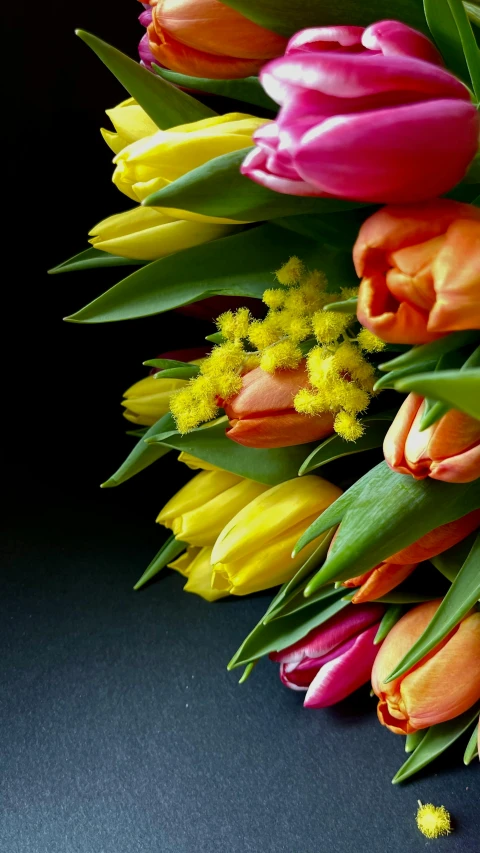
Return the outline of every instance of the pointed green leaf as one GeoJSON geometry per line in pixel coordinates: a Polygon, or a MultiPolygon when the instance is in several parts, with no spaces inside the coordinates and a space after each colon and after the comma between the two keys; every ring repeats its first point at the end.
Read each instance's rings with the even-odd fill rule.
{"type": "Polygon", "coordinates": [[[299,589],[294,591],[292,595],[284,602],[282,606],[265,615],[263,622],[266,625],[271,622],[276,620],[285,618],[306,608],[321,601],[327,602],[327,600],[332,603],[337,600],[344,599],[344,589],[335,589],[334,585],[330,585],[321,589],[310,599],[306,599],[303,594],[303,590],[306,584],[306,581],[299,589]]]}
{"type": "Polygon", "coordinates": [[[404,377],[422,372],[427,372],[435,369],[438,360],[432,360],[430,361],[411,365],[402,369],[394,370],[387,372],[377,380],[374,386],[374,391],[379,391],[389,388],[394,389],[396,381],[404,377]]]}
{"type": "Polygon", "coordinates": [[[133,588],[135,590],[139,589],[150,580],[162,569],[170,562],[176,559],[186,548],[188,544],[175,539],[175,535],[171,535],[163,545],[133,588]]]}
{"type": "Polygon", "coordinates": [[[431,343],[413,347],[388,362],[379,365],[380,370],[385,371],[402,369],[414,365],[419,365],[423,362],[430,361],[436,361],[443,355],[448,352],[476,343],[480,340],[480,331],[462,331],[452,333],[431,343]]]}
{"type": "MultiPolygon", "coordinates": [[[[156,261],[138,270],[72,316],[66,319],[74,322],[87,323],[111,322],[161,313],[215,295],[224,295],[261,298],[264,291],[275,283],[274,273],[292,254],[301,257],[309,267],[323,270],[328,277],[339,269],[339,253],[292,232],[281,230],[271,224],[264,224],[200,246],[194,247],[156,261]]],[[[346,253],[341,253],[349,269],[351,264],[346,253]]]]}
{"type": "Polygon", "coordinates": [[[96,249],[92,247],[74,256],[60,264],[47,271],[50,275],[66,272],[96,268],[112,267],[119,266],[143,266],[147,262],[140,260],[135,260],[114,255],[96,249]]]}
{"type": "Polygon", "coordinates": [[[443,57],[448,68],[468,85],[470,85],[470,77],[459,33],[448,0],[424,0],[424,9],[428,25],[434,40],[443,57]]]}
{"type": "Polygon", "coordinates": [[[101,488],[108,488],[117,486],[126,481],[150,465],[170,451],[170,447],[161,444],[149,445],[145,443],[146,439],[162,431],[166,426],[171,424],[171,415],[168,413],[157,421],[145,434],[137,443],[127,458],[113,475],[101,485],[101,488]]]}
{"type": "Polygon", "coordinates": [[[479,724],[477,723],[473,730],[466,748],[464,755],[464,764],[466,765],[470,764],[473,759],[478,756],[478,732],[479,724]]]}
{"type": "MultiPolygon", "coordinates": [[[[161,441],[163,446],[189,453],[205,461],[238,475],[272,486],[296,477],[299,466],[311,449],[311,445],[301,445],[293,447],[274,449],[256,449],[245,447],[227,438],[225,433],[226,417],[209,428],[199,429],[185,435],[173,434],[166,438],[160,438],[152,433],[147,440],[151,442],[161,441]]],[[[159,447],[155,443],[149,447],[159,447]]]]}
{"type": "Polygon", "coordinates": [[[253,147],[249,147],[221,155],[189,171],[166,186],[148,196],[142,203],[146,206],[158,206],[164,208],[183,209],[204,215],[226,217],[242,222],[265,220],[289,215],[313,212],[322,213],[334,212],[362,207],[361,203],[344,201],[336,199],[307,197],[279,194],[254,182],[240,173],[240,166],[253,147]]]}
{"type": "Polygon", "coordinates": [[[476,538],[475,530],[474,532],[448,550],[434,557],[430,558],[430,561],[438,571],[440,571],[451,583],[455,579],[468,556],[476,538]]]}
{"type": "Polygon", "coordinates": [[[480,711],[480,705],[470,709],[460,716],[441,724],[430,727],[422,741],[393,778],[392,783],[397,784],[406,780],[422,769],[440,755],[460,737],[464,734],[476,719],[480,711]]]}
{"type": "Polygon", "coordinates": [[[187,380],[196,376],[200,373],[200,368],[195,365],[184,364],[182,367],[177,367],[164,369],[154,374],[154,379],[178,379],[187,380]]]}
{"type": "Polygon", "coordinates": [[[215,112],[184,92],[153,74],[145,68],[112,46],[93,35],[82,30],[76,30],[76,34],[90,47],[130,94],[140,105],[158,127],[164,129],[214,116],[215,112]]]}
{"type": "Polygon", "coordinates": [[[376,635],[374,639],[374,644],[377,645],[382,642],[399,619],[400,619],[404,612],[404,608],[400,605],[389,605],[381,621],[376,635]]]}
{"type": "Polygon", "coordinates": [[[174,359],[162,358],[157,358],[153,359],[150,359],[143,362],[143,366],[149,366],[160,370],[164,370],[178,367],[179,368],[185,367],[187,363],[184,361],[174,359]]]}
{"type": "Polygon", "coordinates": [[[241,677],[238,682],[238,684],[242,684],[247,681],[258,662],[258,660],[255,660],[248,663],[241,677]]]}
{"type": "Polygon", "coordinates": [[[376,602],[395,605],[418,604],[433,600],[437,596],[432,593],[430,594],[426,594],[419,592],[398,589],[394,589],[385,595],[375,600],[378,601],[376,602]]]}
{"type": "Polygon", "coordinates": [[[473,368],[461,371],[451,370],[432,373],[422,373],[399,380],[395,383],[395,389],[399,391],[413,391],[425,397],[428,396],[447,404],[448,406],[464,412],[474,418],[480,420],[480,368],[473,368]]]}
{"type": "MultiPolygon", "coordinates": [[[[275,218],[275,225],[291,230],[332,247],[351,253],[360,227],[368,216],[375,210],[371,207],[366,206],[349,211],[345,210],[335,212],[297,214],[275,218]]],[[[354,283],[358,285],[358,280],[354,283]]]]}
{"type": "Polygon", "coordinates": [[[480,534],[478,534],[467,558],[461,569],[432,619],[422,634],[390,674],[386,680],[388,682],[400,677],[418,663],[433,649],[458,625],[480,598],[480,534]]]}
{"type": "Polygon", "coordinates": [[[225,340],[223,336],[220,332],[217,332],[212,334],[205,337],[205,340],[215,344],[220,344],[224,342],[225,342],[225,340]]]}
{"type": "Polygon", "coordinates": [[[354,442],[346,441],[336,434],[332,435],[315,448],[303,463],[298,473],[299,477],[334,460],[382,446],[386,434],[393,420],[393,415],[386,413],[362,418],[361,423],[365,425],[365,433],[354,442]]]}
{"type": "MultiPolygon", "coordinates": [[[[478,347],[469,356],[465,361],[464,351],[457,350],[444,354],[438,361],[435,370],[438,371],[454,369],[458,369],[465,370],[471,367],[480,367],[480,347],[478,347]]],[[[427,397],[425,400],[425,405],[422,417],[419,423],[419,432],[423,431],[431,426],[446,414],[451,408],[448,404],[436,401],[427,397]]],[[[424,369],[419,369],[416,373],[423,373],[424,369]]]]}
{"type": "Polygon", "coordinates": [[[235,79],[215,79],[194,77],[171,71],[153,63],[153,68],[156,74],[174,85],[187,89],[205,92],[225,97],[231,100],[237,100],[276,112],[278,111],[278,106],[264,91],[257,76],[235,79]]]}
{"type": "Polygon", "coordinates": [[[405,753],[412,753],[419,745],[427,733],[428,729],[423,729],[410,734],[407,734],[405,742],[405,753]]]}
{"type": "Polygon", "coordinates": [[[342,521],[340,529],[325,564],[312,580],[306,590],[307,597],[322,585],[335,580],[343,580],[365,573],[386,559],[414,542],[435,528],[459,518],[480,507],[480,481],[463,484],[446,483],[428,478],[420,481],[391,470],[383,461],[363,477],[323,513],[302,536],[295,549],[295,553],[319,535],[324,529],[342,521]]]}
{"type": "Polygon", "coordinates": [[[323,310],[356,315],[358,302],[358,297],[353,297],[348,299],[336,302],[328,303],[330,304],[325,305],[323,310]]]}

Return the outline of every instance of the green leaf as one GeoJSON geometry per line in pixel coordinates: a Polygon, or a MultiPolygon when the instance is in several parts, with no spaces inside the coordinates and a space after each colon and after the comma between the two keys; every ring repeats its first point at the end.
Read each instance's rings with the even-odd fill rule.
{"type": "Polygon", "coordinates": [[[255,660],[248,663],[241,677],[238,682],[238,684],[242,684],[247,681],[258,662],[258,660],[255,660]]]}
{"type": "Polygon", "coordinates": [[[154,64],[152,65],[154,72],[167,81],[183,88],[205,92],[248,103],[274,112],[278,112],[278,106],[264,91],[257,77],[253,76],[237,79],[215,79],[194,77],[171,71],[154,64]]]}
{"type": "Polygon", "coordinates": [[[143,266],[146,262],[142,260],[135,260],[114,255],[96,249],[91,247],[47,271],[50,275],[73,271],[104,267],[125,266],[143,266]]]}
{"type": "Polygon", "coordinates": [[[132,589],[137,590],[154,577],[158,572],[175,559],[186,549],[187,544],[176,539],[172,534],[163,545],[140,578],[132,589]]]}
{"type": "MultiPolygon", "coordinates": [[[[290,0],[221,0],[224,4],[230,6],[260,25],[284,35],[289,36],[306,27],[334,25],[355,25],[366,26],[376,21],[385,19],[387,12],[384,0],[369,0],[368,4],[355,0],[344,0],[340,3],[336,0],[303,0],[297,3],[290,0]]],[[[388,16],[402,21],[425,32],[427,28],[420,0],[390,0],[388,7],[388,16]]]]}
{"type": "Polygon", "coordinates": [[[393,785],[406,780],[422,769],[440,755],[460,737],[464,734],[477,717],[480,710],[480,705],[470,709],[463,714],[447,722],[430,727],[419,745],[399,770],[392,780],[393,785]]]}
{"type": "Polygon", "coordinates": [[[450,633],[462,620],[480,598],[480,533],[476,539],[466,560],[438,609],[425,630],[387,678],[387,682],[399,677],[416,665],[450,633]]]}
{"type": "Polygon", "coordinates": [[[189,171],[163,188],[151,194],[143,201],[143,205],[187,210],[204,215],[226,217],[242,222],[249,222],[276,218],[293,214],[315,212],[320,213],[335,212],[363,207],[362,203],[344,201],[336,199],[297,196],[280,194],[258,184],[240,173],[240,166],[252,147],[223,154],[189,171]]]}
{"type": "Polygon", "coordinates": [[[354,210],[345,210],[328,213],[315,213],[297,214],[275,218],[275,225],[291,230],[332,247],[342,250],[351,254],[360,227],[367,217],[373,212],[375,208],[365,206],[354,210]]]}
{"type": "Polygon", "coordinates": [[[323,310],[356,315],[358,302],[358,297],[353,297],[348,299],[336,302],[328,303],[330,304],[325,305],[323,310]]]}
{"type": "Polygon", "coordinates": [[[430,373],[422,373],[399,380],[395,384],[395,389],[399,391],[413,391],[425,397],[428,396],[447,404],[448,406],[464,412],[474,418],[480,420],[480,368],[473,368],[462,371],[453,370],[430,373]]]}
{"type": "Polygon", "coordinates": [[[170,448],[160,444],[150,445],[145,443],[147,439],[166,428],[171,422],[171,417],[169,413],[160,418],[145,434],[144,437],[140,439],[126,459],[114,474],[106,481],[102,483],[101,488],[109,488],[117,486],[126,481],[144,469],[169,452],[170,448]]]}
{"type": "Polygon", "coordinates": [[[327,529],[341,521],[341,526],[326,562],[307,587],[306,594],[311,594],[319,587],[334,580],[343,580],[365,573],[392,555],[403,549],[437,527],[459,518],[480,507],[480,481],[463,484],[446,483],[428,478],[420,481],[391,470],[385,462],[381,462],[358,481],[329,507],[322,514],[301,537],[295,548],[295,554],[327,529]]]}
{"type": "Polygon", "coordinates": [[[384,438],[393,420],[393,415],[385,414],[374,415],[363,418],[361,422],[365,427],[365,433],[354,442],[346,441],[336,434],[330,436],[314,449],[310,455],[306,458],[298,472],[299,477],[306,474],[334,460],[382,446],[384,438]]]}
{"type": "MultiPolygon", "coordinates": [[[[480,347],[477,347],[475,351],[465,360],[465,356],[461,350],[455,350],[449,353],[444,354],[438,361],[435,369],[437,371],[453,369],[459,369],[464,370],[470,367],[475,367],[480,366],[480,347]]],[[[418,426],[420,432],[428,428],[445,415],[451,408],[448,404],[439,402],[426,396],[424,410],[418,426]]]]}
{"type": "Polygon", "coordinates": [[[280,607],[269,612],[265,616],[262,623],[266,625],[273,621],[285,618],[293,613],[297,613],[313,604],[323,601],[326,605],[340,599],[345,600],[345,589],[336,589],[331,585],[320,590],[310,599],[306,599],[303,592],[306,581],[298,590],[294,590],[293,594],[280,607]]]}
{"type": "Polygon", "coordinates": [[[477,331],[462,331],[460,332],[455,332],[428,344],[413,347],[390,361],[379,365],[380,370],[387,371],[401,369],[415,365],[419,365],[423,362],[436,361],[444,354],[471,344],[477,343],[480,338],[480,333],[477,331]]]}
{"type": "Polygon", "coordinates": [[[272,486],[296,477],[299,466],[311,449],[311,445],[300,445],[293,447],[274,449],[256,449],[244,447],[228,438],[225,433],[227,419],[223,418],[213,426],[199,429],[185,435],[175,434],[163,439],[150,431],[148,447],[159,447],[155,442],[160,440],[162,446],[187,452],[205,461],[238,475],[272,486]]]}
{"type": "Polygon", "coordinates": [[[478,756],[478,731],[479,725],[477,723],[472,732],[464,754],[464,764],[469,765],[474,758],[478,756]]]}
{"type": "Polygon", "coordinates": [[[431,34],[444,59],[447,66],[452,72],[470,86],[470,77],[459,33],[448,0],[424,0],[424,11],[431,34]]]}
{"type": "Polygon", "coordinates": [[[440,571],[450,582],[454,581],[465,561],[475,541],[476,535],[475,531],[458,543],[446,551],[434,557],[430,558],[430,561],[438,571],[440,571]]]}
{"type": "Polygon", "coordinates": [[[472,29],[468,14],[463,5],[462,0],[448,0],[449,7],[457,29],[475,96],[478,104],[480,100],[480,53],[475,36],[472,29]]]}
{"type": "Polygon", "coordinates": [[[464,2],[463,4],[466,11],[470,19],[478,26],[480,26],[480,8],[476,3],[464,2]]]}
{"type": "Polygon", "coordinates": [[[164,370],[174,368],[181,368],[185,367],[187,363],[184,361],[174,359],[162,358],[153,358],[155,359],[150,359],[143,362],[143,365],[152,367],[157,368],[160,370],[164,370]]]}
{"type": "Polygon", "coordinates": [[[248,663],[273,651],[279,651],[305,637],[312,629],[317,627],[348,606],[348,602],[338,599],[332,602],[330,597],[322,600],[303,610],[277,620],[265,624],[261,620],[244,641],[227,666],[229,670],[248,663]]]}
{"type": "Polygon", "coordinates": [[[182,367],[167,368],[154,374],[154,379],[181,379],[186,380],[196,376],[200,373],[200,368],[195,365],[184,364],[182,367]]]}
{"type": "Polygon", "coordinates": [[[272,287],[275,281],[273,273],[293,255],[301,257],[309,267],[323,270],[327,277],[339,274],[344,278],[353,267],[347,253],[338,253],[297,234],[279,229],[272,224],[264,224],[221,239],[182,251],[151,263],[130,275],[84,308],[66,319],[73,322],[86,323],[110,322],[158,314],[215,295],[224,295],[261,298],[265,289],[272,287]],[[346,269],[342,269],[342,260],[346,269]]]}
{"type": "Polygon", "coordinates": [[[410,591],[398,589],[396,589],[375,600],[380,603],[400,605],[424,603],[432,600],[438,596],[432,594],[424,594],[420,592],[410,591]]]}
{"type": "Polygon", "coordinates": [[[215,344],[220,344],[225,342],[225,338],[223,336],[220,332],[216,332],[212,334],[205,337],[205,340],[215,344]]]}
{"type": "Polygon", "coordinates": [[[405,742],[405,753],[412,753],[419,745],[423,739],[428,730],[429,729],[424,729],[411,733],[412,734],[407,734],[405,742]]]}
{"type": "Polygon", "coordinates": [[[404,608],[400,605],[389,605],[381,621],[376,635],[374,639],[374,645],[378,645],[382,642],[399,619],[400,619],[404,612],[404,608]]]}
{"type": "Polygon", "coordinates": [[[164,129],[214,116],[215,112],[184,92],[153,74],[145,68],[112,46],[93,35],[82,30],[76,30],[76,34],[90,47],[130,94],[140,105],[158,127],[164,129]]]}
{"type": "Polygon", "coordinates": [[[420,370],[423,372],[434,370],[438,362],[435,360],[430,360],[432,361],[423,362],[406,367],[402,369],[394,370],[390,371],[379,378],[374,385],[374,391],[377,391],[395,387],[395,382],[403,377],[415,374],[420,370]]]}

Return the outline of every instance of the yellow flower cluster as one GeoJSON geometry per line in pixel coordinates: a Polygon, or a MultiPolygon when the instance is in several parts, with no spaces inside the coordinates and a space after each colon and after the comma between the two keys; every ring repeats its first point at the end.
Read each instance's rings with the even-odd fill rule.
{"type": "Polygon", "coordinates": [[[325,276],[319,271],[308,271],[299,258],[293,257],[275,274],[280,287],[266,289],[262,300],[269,310],[263,320],[253,319],[246,308],[227,312],[218,317],[217,326],[224,342],[214,348],[201,366],[200,375],[172,397],[171,410],[180,431],[184,433],[215,417],[218,410],[218,400],[227,399],[240,391],[242,381],[240,375],[258,365],[267,372],[296,368],[305,357],[311,387],[302,390],[295,396],[294,405],[298,412],[314,415],[329,411],[335,414],[334,430],[344,439],[354,441],[362,435],[363,427],[356,417],[368,407],[375,380],[373,367],[361,352],[377,352],[384,348],[383,342],[367,330],[362,328],[356,338],[351,328],[357,316],[339,311],[323,311],[327,304],[357,296],[358,288],[342,288],[340,293],[328,293],[325,276]]]}

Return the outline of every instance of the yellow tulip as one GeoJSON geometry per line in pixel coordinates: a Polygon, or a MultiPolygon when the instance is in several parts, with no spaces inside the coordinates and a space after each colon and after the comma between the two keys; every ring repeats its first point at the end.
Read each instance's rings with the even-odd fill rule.
{"type": "MultiPolygon", "coordinates": [[[[173,392],[187,385],[187,380],[155,378],[152,374],[131,385],[124,393],[121,405],[125,407],[123,414],[126,419],[135,424],[147,426],[152,426],[157,420],[168,412],[170,400],[173,392]]],[[[199,365],[204,359],[194,359],[187,363],[199,365]]],[[[198,464],[199,460],[195,460],[197,467],[204,467],[198,464]]]]}
{"type": "Polygon", "coordinates": [[[319,544],[318,538],[292,560],[291,553],[297,540],[307,528],[342,492],[339,488],[317,476],[307,476],[285,482],[273,487],[253,500],[230,520],[217,538],[212,553],[213,580],[212,585],[214,589],[239,595],[244,595],[281,584],[290,579],[300,566],[319,544]]]}
{"type": "Polygon", "coordinates": [[[210,560],[211,556],[211,547],[189,547],[186,552],[173,562],[168,564],[169,568],[174,569],[187,578],[187,582],[183,590],[189,592],[196,594],[210,602],[217,600],[229,594],[218,590],[212,589],[211,584],[211,576],[212,572],[210,560]]]}
{"type": "MultiPolygon", "coordinates": [[[[165,187],[188,172],[219,156],[251,145],[253,132],[259,127],[265,124],[265,120],[238,113],[217,116],[145,135],[141,132],[144,126],[143,118],[138,117],[138,127],[133,127],[137,119],[132,107],[128,107],[129,115],[128,126],[117,124],[122,129],[114,140],[115,134],[110,134],[106,142],[114,149],[122,146],[113,161],[116,166],[113,176],[113,181],[120,191],[136,202],[142,202],[148,195],[165,187]],[[128,133],[135,136],[136,141],[123,145],[128,133]]],[[[169,209],[165,209],[168,215],[195,222],[229,224],[238,222],[230,219],[203,215],[184,210],[169,209]]],[[[118,123],[117,111],[122,116],[128,110],[116,108],[114,119],[118,123]]],[[[157,211],[163,210],[158,206],[157,211]]]]}
{"type": "Polygon", "coordinates": [[[158,132],[158,127],[133,98],[128,98],[112,109],[106,110],[106,114],[111,120],[116,132],[102,128],[101,133],[103,138],[112,151],[117,154],[128,145],[140,139],[158,132]]]}
{"type": "Polygon", "coordinates": [[[177,539],[199,547],[212,546],[228,521],[255,498],[267,491],[268,487],[219,469],[203,471],[194,477],[168,502],[157,517],[157,521],[172,531],[177,539]]]}
{"type": "Polygon", "coordinates": [[[155,260],[185,249],[222,237],[231,232],[232,226],[218,224],[214,221],[204,222],[186,221],[164,213],[157,209],[140,206],[129,211],[111,216],[97,224],[90,232],[90,242],[96,249],[127,258],[142,260],[155,260]]]}

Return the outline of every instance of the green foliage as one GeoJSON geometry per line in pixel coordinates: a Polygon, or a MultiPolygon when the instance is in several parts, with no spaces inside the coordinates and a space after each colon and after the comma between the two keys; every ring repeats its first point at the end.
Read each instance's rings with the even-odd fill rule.
{"type": "Polygon", "coordinates": [[[393,415],[387,412],[365,417],[360,421],[365,427],[365,433],[354,442],[346,441],[336,434],[331,435],[315,448],[305,460],[299,470],[298,475],[302,476],[334,460],[382,446],[384,439],[393,419],[393,415]]]}
{"type": "MultiPolygon", "coordinates": [[[[450,408],[454,408],[480,420],[480,368],[474,368],[461,371],[451,370],[432,373],[421,373],[398,380],[395,384],[395,389],[399,391],[413,391],[425,397],[430,397],[445,403],[450,408]]],[[[444,413],[443,407],[440,416],[444,413]]]]}
{"type": "Polygon", "coordinates": [[[278,106],[264,91],[257,77],[253,76],[237,79],[214,79],[194,77],[172,71],[153,64],[154,72],[167,81],[183,88],[219,95],[232,100],[236,100],[276,112],[278,111],[278,106]]]}
{"type": "Polygon", "coordinates": [[[399,619],[400,619],[404,612],[404,606],[397,604],[395,605],[389,605],[381,621],[376,635],[374,639],[374,644],[377,645],[382,642],[399,619]]]}
{"type": "Polygon", "coordinates": [[[119,485],[146,468],[170,451],[169,447],[159,444],[149,445],[145,443],[146,439],[165,430],[171,423],[171,416],[168,414],[158,420],[145,434],[137,443],[126,459],[114,474],[106,481],[102,484],[101,488],[110,488],[119,485]]]}
{"type": "Polygon", "coordinates": [[[47,272],[50,274],[55,274],[73,271],[80,271],[95,268],[121,266],[141,266],[147,262],[140,260],[135,260],[114,255],[96,249],[92,247],[72,257],[60,264],[52,268],[47,272]]]}
{"type": "Polygon", "coordinates": [[[154,577],[155,575],[169,563],[176,559],[186,548],[187,544],[176,539],[172,534],[163,545],[135,585],[133,590],[138,590],[154,577]]]}

